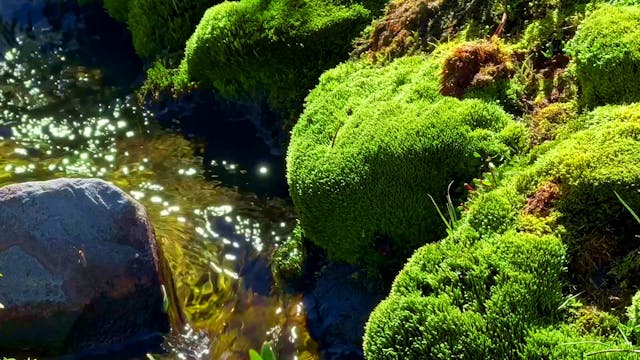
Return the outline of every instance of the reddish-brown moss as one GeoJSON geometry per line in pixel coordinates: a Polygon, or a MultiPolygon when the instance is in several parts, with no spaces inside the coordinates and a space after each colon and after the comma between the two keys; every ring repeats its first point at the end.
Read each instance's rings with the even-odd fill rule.
{"type": "Polygon", "coordinates": [[[513,73],[513,68],[509,53],[498,40],[488,41],[484,40],[480,40],[463,44],[454,50],[445,60],[442,72],[441,83],[441,94],[448,96],[462,97],[467,90],[471,88],[478,88],[490,85],[497,81],[508,79],[513,73]]]}
{"type": "Polygon", "coordinates": [[[560,194],[560,189],[558,185],[552,182],[545,182],[536,192],[536,193],[527,199],[527,203],[525,209],[525,213],[529,215],[534,215],[543,217],[548,216],[553,206],[553,202],[557,199],[560,194]]]}

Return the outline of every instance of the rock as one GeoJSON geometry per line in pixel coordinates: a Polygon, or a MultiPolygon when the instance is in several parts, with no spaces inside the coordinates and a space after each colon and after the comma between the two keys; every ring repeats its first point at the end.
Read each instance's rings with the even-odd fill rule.
{"type": "Polygon", "coordinates": [[[25,350],[33,355],[51,355],[85,352],[98,352],[131,344],[168,331],[168,319],[162,308],[163,300],[158,250],[153,231],[143,207],[115,186],[98,179],[59,179],[50,181],[15,184],[0,188],[0,272],[4,275],[0,280],[0,301],[6,308],[0,311],[0,353],[5,354],[25,350]]]}

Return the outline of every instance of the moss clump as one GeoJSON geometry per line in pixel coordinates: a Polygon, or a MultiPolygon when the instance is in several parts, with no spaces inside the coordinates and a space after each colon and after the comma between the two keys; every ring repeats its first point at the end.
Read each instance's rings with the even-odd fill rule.
{"type": "Polygon", "coordinates": [[[443,199],[448,183],[454,178],[460,185],[478,175],[482,157],[509,157],[510,149],[501,142],[500,131],[512,121],[500,107],[477,100],[460,100],[439,95],[438,76],[441,57],[434,56],[428,58],[419,56],[400,59],[384,67],[371,67],[365,62],[347,63],[325,73],[307,99],[306,109],[294,129],[287,157],[288,181],[292,198],[300,216],[301,224],[310,240],[325,248],[331,257],[352,263],[379,264],[387,260],[401,259],[422,244],[436,240],[444,234],[444,227],[427,195],[443,199]]]}
{"type": "Polygon", "coordinates": [[[438,244],[427,245],[416,252],[395,280],[390,296],[375,309],[367,323],[364,344],[365,357],[370,359],[514,359],[522,349],[529,330],[552,322],[562,301],[560,277],[563,271],[564,249],[560,239],[551,236],[539,237],[527,234],[511,232],[471,244],[456,243],[449,238],[438,244]]]}
{"type": "Polygon", "coordinates": [[[288,282],[294,282],[298,280],[302,277],[306,258],[306,251],[304,245],[304,236],[303,231],[299,224],[297,224],[291,236],[278,245],[273,255],[272,266],[272,271],[276,279],[288,282]]]}
{"type": "Polygon", "coordinates": [[[171,55],[182,52],[185,43],[195,30],[198,23],[207,9],[220,1],[216,0],[131,0],[129,4],[129,12],[127,18],[127,24],[132,34],[134,48],[139,55],[144,58],[155,58],[161,55],[171,55]]]}
{"type": "Polygon", "coordinates": [[[604,339],[601,337],[593,335],[585,335],[581,333],[573,327],[565,325],[558,328],[551,327],[534,331],[527,337],[526,346],[520,358],[531,360],[544,360],[548,359],[561,360],[592,359],[590,358],[617,360],[628,360],[637,359],[637,354],[630,352],[624,352],[634,349],[631,345],[626,343],[621,339],[604,339]],[[623,352],[603,353],[593,357],[586,354],[619,348],[623,352]]]}
{"type": "Polygon", "coordinates": [[[577,77],[582,88],[582,95],[581,100],[584,106],[591,108],[601,104],[628,103],[640,100],[640,88],[636,85],[640,79],[640,6],[621,6],[603,5],[593,12],[581,23],[575,36],[567,46],[567,50],[573,57],[577,77]]]}
{"type": "Polygon", "coordinates": [[[308,92],[316,83],[320,74],[346,58],[351,41],[366,25],[383,1],[368,1],[364,2],[340,0],[325,1],[315,0],[243,0],[238,2],[226,2],[208,10],[193,35],[187,43],[184,60],[181,66],[185,68],[192,79],[204,86],[214,88],[224,96],[236,99],[259,99],[266,98],[273,109],[297,115],[308,92]]]}
{"type": "Polygon", "coordinates": [[[488,236],[496,234],[501,234],[509,229],[516,223],[519,210],[522,207],[523,197],[508,187],[503,187],[493,191],[482,194],[470,205],[468,212],[468,223],[482,236],[488,236]]]}
{"type": "Polygon", "coordinates": [[[511,54],[499,40],[495,39],[492,41],[481,40],[462,44],[454,49],[445,59],[442,71],[441,92],[443,95],[454,96],[460,98],[464,95],[467,90],[471,88],[480,88],[492,85],[499,81],[506,81],[513,73],[514,69],[510,58],[511,54]]]}
{"type": "Polygon", "coordinates": [[[543,108],[539,109],[531,116],[527,118],[532,141],[533,145],[538,145],[546,141],[554,140],[559,132],[564,126],[577,117],[577,111],[575,103],[554,103],[543,108]]]}
{"type": "Polygon", "coordinates": [[[105,9],[109,14],[112,17],[117,20],[122,22],[126,22],[128,18],[129,10],[129,3],[134,1],[128,0],[104,0],[103,5],[105,9]]]}
{"type": "MultiPolygon", "coordinates": [[[[634,317],[638,311],[633,306],[628,309],[630,323],[622,324],[614,315],[596,309],[620,308],[628,302],[639,284],[636,234],[640,233],[640,227],[615,196],[614,189],[634,208],[640,208],[638,186],[640,179],[640,104],[624,106],[608,106],[571,120],[545,150],[513,165],[498,186],[473,198],[453,234],[442,241],[419,249],[396,278],[390,296],[371,314],[365,337],[365,353],[368,359],[388,358],[533,359],[585,359],[589,353],[610,349],[630,350],[632,346],[619,335],[620,329],[632,343],[636,341],[634,317]],[[563,300],[562,289],[572,288],[590,305],[577,309],[563,300]],[[458,331],[445,321],[436,326],[427,319],[442,317],[456,319],[465,316],[465,320],[455,320],[458,325],[472,320],[475,325],[458,331]],[[394,319],[389,308],[402,312],[402,324],[394,319]],[[408,300],[413,307],[403,307],[408,300]]],[[[617,352],[602,356],[618,359],[633,359],[636,354],[617,352]]]]}

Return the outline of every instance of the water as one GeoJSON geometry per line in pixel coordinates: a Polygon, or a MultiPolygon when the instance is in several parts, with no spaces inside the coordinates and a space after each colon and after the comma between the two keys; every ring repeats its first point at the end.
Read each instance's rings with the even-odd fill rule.
{"type": "MultiPolygon", "coordinates": [[[[0,146],[0,184],[65,177],[98,177],[114,183],[145,205],[154,225],[157,237],[173,272],[178,298],[189,320],[189,326],[167,339],[166,352],[155,356],[159,359],[246,359],[248,349],[257,348],[266,340],[275,343],[282,359],[318,358],[318,347],[307,330],[304,295],[284,292],[274,286],[268,267],[270,253],[277,243],[290,236],[295,220],[290,201],[280,198],[286,196],[281,136],[266,126],[262,111],[253,107],[210,102],[206,94],[186,107],[164,108],[160,105],[144,109],[139,106],[133,89],[141,80],[141,65],[130,47],[127,33],[98,9],[79,11],[73,3],[14,0],[1,0],[0,5],[0,146]],[[246,119],[263,119],[252,123],[246,119]]],[[[141,358],[133,354],[119,354],[121,358],[141,358]]]]}

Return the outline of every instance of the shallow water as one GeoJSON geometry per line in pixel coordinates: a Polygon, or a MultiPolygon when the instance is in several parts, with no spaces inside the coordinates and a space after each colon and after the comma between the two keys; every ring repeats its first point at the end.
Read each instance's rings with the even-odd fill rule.
{"type": "MultiPolygon", "coordinates": [[[[154,225],[157,237],[173,272],[178,297],[191,325],[168,339],[165,353],[155,357],[174,359],[245,359],[249,348],[258,348],[265,339],[275,343],[282,359],[318,358],[318,348],[307,330],[303,294],[285,293],[275,286],[268,267],[269,255],[276,244],[290,235],[295,222],[291,203],[276,196],[286,196],[282,149],[279,138],[259,123],[247,121],[261,117],[261,112],[250,107],[222,108],[207,111],[202,102],[194,101],[186,108],[140,108],[133,90],[141,79],[141,65],[127,44],[127,34],[98,10],[80,12],[74,5],[58,2],[1,0],[0,11],[3,21],[0,25],[0,146],[0,184],[65,177],[97,177],[113,182],[145,205],[154,225]],[[204,131],[208,142],[204,142],[196,131],[204,131]],[[224,118],[229,113],[241,115],[224,118]]],[[[116,356],[124,359],[143,358],[144,354],[127,353],[116,356]]]]}

